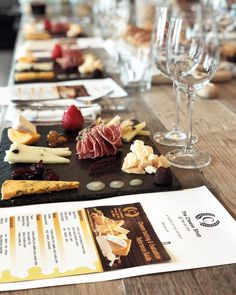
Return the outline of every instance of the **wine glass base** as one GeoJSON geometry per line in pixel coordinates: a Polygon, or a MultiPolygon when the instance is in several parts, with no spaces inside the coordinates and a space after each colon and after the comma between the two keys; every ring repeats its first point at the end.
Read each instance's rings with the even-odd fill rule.
{"type": "Polygon", "coordinates": [[[211,158],[207,153],[194,149],[191,153],[186,151],[182,149],[177,149],[166,154],[166,157],[171,164],[172,166],[180,168],[191,169],[203,168],[210,164],[211,160],[211,158]]]}
{"type": "MultiPolygon", "coordinates": [[[[168,132],[159,132],[155,133],[153,139],[158,143],[167,146],[172,146],[176,147],[181,146],[186,146],[186,135],[183,131],[179,130],[172,130],[168,132]]],[[[198,137],[195,135],[193,135],[192,138],[192,144],[196,143],[198,141],[198,137]]]]}

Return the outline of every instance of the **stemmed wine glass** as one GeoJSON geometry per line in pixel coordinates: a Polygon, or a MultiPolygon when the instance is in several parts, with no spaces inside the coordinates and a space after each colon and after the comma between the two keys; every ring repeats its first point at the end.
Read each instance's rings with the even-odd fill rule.
{"type": "MultiPolygon", "coordinates": [[[[170,19],[172,14],[176,13],[174,11],[174,7],[169,5],[170,6],[156,6],[156,15],[154,28],[153,33],[152,45],[154,62],[157,69],[165,76],[171,78],[171,75],[167,72],[166,57],[166,49],[167,33],[170,19]]],[[[163,145],[170,146],[183,146],[186,138],[186,133],[180,128],[179,123],[179,110],[180,96],[182,91],[179,85],[173,81],[173,87],[176,94],[175,115],[175,122],[173,123],[173,127],[170,131],[162,132],[156,132],[154,135],[154,140],[159,143],[163,145]]],[[[195,135],[192,139],[194,143],[197,141],[197,137],[195,135]]]]}
{"type": "Polygon", "coordinates": [[[199,168],[207,166],[211,160],[210,156],[205,152],[193,147],[192,138],[192,115],[195,96],[195,92],[203,87],[210,81],[216,70],[219,57],[217,29],[214,18],[209,12],[209,10],[204,10],[201,5],[196,5],[192,11],[183,12],[179,17],[172,17],[170,23],[168,32],[167,53],[167,69],[174,80],[179,86],[185,89],[188,105],[188,124],[187,143],[184,149],[177,149],[168,153],[166,156],[173,166],[181,168],[199,168]]]}

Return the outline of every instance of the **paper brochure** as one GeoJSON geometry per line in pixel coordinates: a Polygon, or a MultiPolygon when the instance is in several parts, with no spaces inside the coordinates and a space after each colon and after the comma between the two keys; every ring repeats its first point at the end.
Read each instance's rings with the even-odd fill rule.
{"type": "Polygon", "coordinates": [[[138,275],[228,264],[236,262],[236,222],[209,191],[204,187],[195,189],[171,192],[134,195],[93,201],[48,204],[0,209],[0,290],[9,290],[30,288],[116,279],[138,275]]]}

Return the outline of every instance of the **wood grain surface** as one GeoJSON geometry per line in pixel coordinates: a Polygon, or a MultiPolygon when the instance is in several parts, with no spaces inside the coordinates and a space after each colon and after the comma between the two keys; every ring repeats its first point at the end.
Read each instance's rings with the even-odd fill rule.
{"type": "MultiPolygon", "coordinates": [[[[219,97],[211,100],[196,98],[193,121],[194,125],[193,132],[199,136],[198,146],[209,153],[212,158],[212,163],[206,168],[199,170],[194,170],[174,169],[176,175],[184,188],[196,187],[205,184],[232,215],[235,219],[236,213],[236,78],[229,82],[218,84],[220,90],[219,97]]],[[[112,281],[46,288],[28,290],[22,291],[2,292],[1,295],[40,295],[44,294],[49,295],[62,295],[66,294],[75,295],[93,295],[97,294],[116,295],[131,295],[135,294],[146,295],[232,295],[236,294],[236,265],[222,266],[144,276],[112,281]]],[[[117,99],[113,101],[112,106],[123,106],[126,108],[118,114],[123,118],[135,118],[141,121],[145,120],[147,123],[147,127],[153,134],[157,131],[167,129],[171,127],[174,117],[173,113],[175,104],[175,101],[171,85],[154,85],[151,90],[145,93],[130,93],[129,97],[124,99],[117,99]]],[[[185,127],[186,117],[186,102],[184,97],[181,102],[181,125],[185,127]]],[[[1,129],[7,124],[4,121],[4,110],[0,109],[1,119],[1,129]]],[[[158,145],[158,149],[164,154],[171,149],[163,146],[158,145]]],[[[106,111],[103,116],[111,117],[118,112],[106,111]]]]}

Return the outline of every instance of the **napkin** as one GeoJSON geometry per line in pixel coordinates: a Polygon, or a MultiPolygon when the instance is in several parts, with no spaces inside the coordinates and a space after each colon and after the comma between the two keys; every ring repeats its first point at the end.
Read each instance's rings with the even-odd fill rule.
{"type": "MultiPolygon", "coordinates": [[[[62,117],[64,112],[64,109],[41,109],[35,110],[31,109],[27,109],[21,110],[13,105],[9,105],[6,116],[6,120],[9,122],[14,122],[14,118],[15,118],[20,114],[22,115],[30,121],[33,122],[46,123],[61,122],[62,117]]],[[[101,112],[101,106],[95,104],[90,107],[84,108],[81,109],[82,115],[84,116],[85,122],[88,121],[94,121],[96,118],[101,112]]]]}

